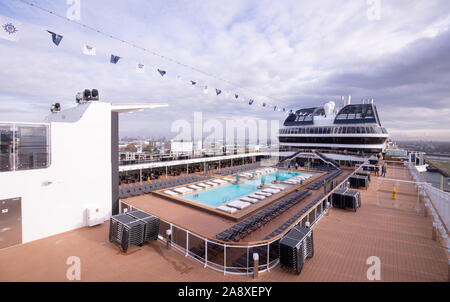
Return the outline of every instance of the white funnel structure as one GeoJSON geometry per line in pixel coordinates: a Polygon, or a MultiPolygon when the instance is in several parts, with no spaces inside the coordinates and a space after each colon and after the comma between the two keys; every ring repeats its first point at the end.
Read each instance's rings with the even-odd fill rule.
{"type": "Polygon", "coordinates": [[[333,114],[335,106],[335,103],[332,101],[327,102],[323,107],[325,112],[326,117],[327,116],[329,116],[333,114]]]}

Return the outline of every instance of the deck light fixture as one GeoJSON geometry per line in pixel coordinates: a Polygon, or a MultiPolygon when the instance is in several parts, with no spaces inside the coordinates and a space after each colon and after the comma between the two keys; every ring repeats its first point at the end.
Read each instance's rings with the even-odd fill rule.
{"type": "Polygon", "coordinates": [[[99,93],[97,89],[91,89],[93,90],[86,89],[82,92],[78,92],[76,95],[76,101],[79,105],[80,104],[90,101],[98,101],[99,99],[99,93]]]}
{"type": "Polygon", "coordinates": [[[52,113],[56,113],[61,111],[61,108],[60,103],[54,103],[56,104],[52,104],[50,110],[52,113]]]}
{"type": "Polygon", "coordinates": [[[98,102],[99,98],[99,94],[97,89],[92,89],[91,94],[91,99],[93,100],[97,100],[98,102]]]}
{"type": "Polygon", "coordinates": [[[83,98],[86,102],[87,101],[91,100],[91,91],[89,89],[85,89],[83,93],[83,98]]]}

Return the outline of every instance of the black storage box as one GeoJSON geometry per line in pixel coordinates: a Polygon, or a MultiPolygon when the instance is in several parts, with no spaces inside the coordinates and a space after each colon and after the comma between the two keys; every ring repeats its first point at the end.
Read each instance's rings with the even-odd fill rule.
{"type": "Polygon", "coordinates": [[[340,189],[335,191],[332,195],[332,199],[333,207],[344,209],[349,208],[353,209],[355,212],[360,206],[361,208],[361,202],[360,193],[359,191],[340,189]]]}
{"type": "Polygon", "coordinates": [[[142,245],[143,241],[145,229],[145,222],[132,217],[126,214],[120,214],[113,216],[110,220],[110,229],[109,240],[112,242],[116,242],[120,244],[125,253],[131,245],[142,245]]]}
{"type": "Polygon", "coordinates": [[[145,228],[143,241],[144,243],[149,241],[150,240],[157,240],[159,231],[159,218],[138,210],[128,212],[127,215],[131,216],[137,219],[141,220],[145,222],[145,228]]]}
{"type": "Polygon", "coordinates": [[[153,216],[140,211],[132,211],[132,212],[115,215],[111,217],[110,222],[109,240],[112,242],[116,242],[120,244],[125,253],[131,245],[141,245],[151,239],[156,240],[158,235],[159,227],[159,219],[153,216]]]}
{"type": "Polygon", "coordinates": [[[365,176],[366,176],[369,182],[371,181],[371,179],[370,172],[368,171],[360,171],[362,172],[357,172],[356,175],[365,176]]]}
{"type": "Polygon", "coordinates": [[[313,238],[313,233],[311,229],[302,227],[297,225],[282,238],[279,243],[279,249],[280,265],[288,267],[294,270],[299,274],[301,273],[304,264],[307,257],[309,258],[313,257],[314,253],[313,238]]]}
{"type": "Polygon", "coordinates": [[[367,176],[359,175],[354,175],[349,178],[350,186],[350,187],[355,188],[362,188],[367,189],[368,187],[369,181],[367,176]]]}

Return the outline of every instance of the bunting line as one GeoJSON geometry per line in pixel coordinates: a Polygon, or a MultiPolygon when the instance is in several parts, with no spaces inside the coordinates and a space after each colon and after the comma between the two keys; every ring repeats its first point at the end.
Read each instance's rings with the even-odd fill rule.
{"type": "MultiPolygon", "coordinates": [[[[272,97],[265,96],[255,92],[250,89],[238,84],[222,78],[211,73],[202,70],[161,54],[123,39],[110,34],[98,29],[64,16],[31,2],[24,0],[17,0],[24,4],[33,7],[69,22],[73,23],[114,40],[121,42],[135,48],[151,54],[164,60],[168,61],[206,76],[223,82],[243,90],[250,92],[253,94],[259,95],[267,99],[274,100],[272,97]]],[[[52,36],[52,40],[55,45],[58,46],[63,38],[63,36],[47,30],[52,36]]],[[[83,53],[87,55],[96,55],[96,51],[94,47],[84,44],[83,53]]],[[[122,57],[111,54],[110,63],[117,64],[122,57]]],[[[144,64],[137,63],[136,72],[144,72],[144,64]],[[142,69],[138,66],[142,65],[142,69]]],[[[228,92],[215,88],[216,96],[219,96],[223,91],[225,95],[229,95],[228,92]]],[[[158,68],[157,70],[162,78],[167,73],[166,71],[158,68]]],[[[204,94],[208,94],[208,87],[206,84],[203,89],[204,94]]],[[[195,86],[198,82],[190,79],[191,86],[195,86]]],[[[254,103],[254,99],[250,98],[247,104],[251,105],[254,103]]],[[[236,92],[234,96],[237,101],[239,96],[236,92]]],[[[275,112],[278,106],[274,106],[274,110],[275,112]]],[[[289,110],[289,114],[292,114],[293,110],[289,110]]],[[[262,107],[266,107],[265,101],[262,106],[262,107]]],[[[282,111],[279,107],[277,111],[282,111]]],[[[271,108],[270,103],[267,107],[271,108]]],[[[285,112],[285,108],[283,108],[283,112],[285,112]]]]}

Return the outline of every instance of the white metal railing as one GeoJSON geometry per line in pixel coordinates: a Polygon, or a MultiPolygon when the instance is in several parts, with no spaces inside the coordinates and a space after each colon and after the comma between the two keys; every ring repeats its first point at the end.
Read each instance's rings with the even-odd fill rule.
{"type": "Polygon", "coordinates": [[[418,184],[419,188],[419,193],[423,196],[425,200],[425,204],[431,213],[434,218],[435,223],[447,245],[447,249],[450,249],[450,242],[447,231],[450,229],[450,193],[441,190],[436,188],[431,184],[426,182],[422,176],[413,163],[409,163],[409,169],[414,180],[418,184]]]}

